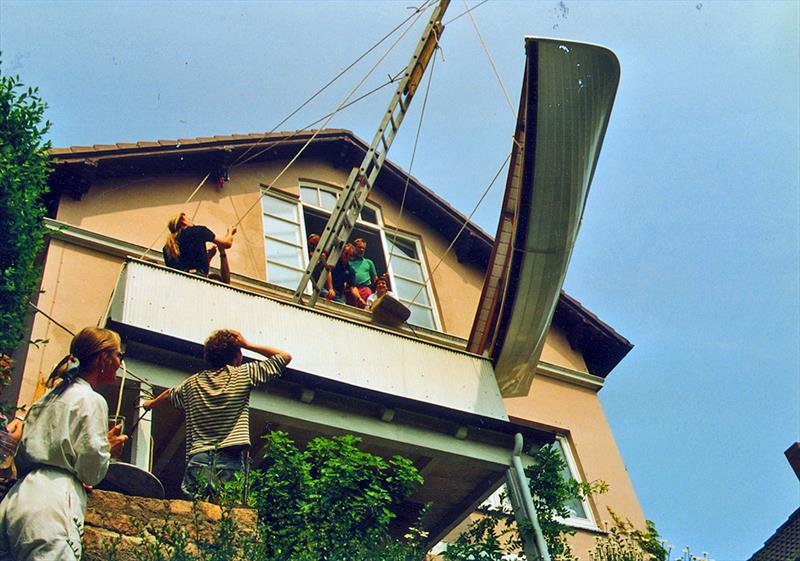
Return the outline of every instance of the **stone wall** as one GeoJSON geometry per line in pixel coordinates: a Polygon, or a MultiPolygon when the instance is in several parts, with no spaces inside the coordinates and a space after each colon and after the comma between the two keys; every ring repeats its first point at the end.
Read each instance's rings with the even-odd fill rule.
{"type": "MultiPolygon", "coordinates": [[[[153,532],[157,532],[167,524],[188,530],[191,534],[210,538],[223,515],[222,509],[216,505],[203,502],[194,503],[183,500],[162,500],[128,496],[113,492],[94,490],[89,494],[84,529],[84,561],[107,561],[106,548],[113,543],[117,544],[117,561],[138,561],[141,557],[140,551],[145,540],[152,540],[153,532]]],[[[230,514],[241,532],[255,535],[257,516],[256,510],[239,508],[230,510],[230,514]]]]}

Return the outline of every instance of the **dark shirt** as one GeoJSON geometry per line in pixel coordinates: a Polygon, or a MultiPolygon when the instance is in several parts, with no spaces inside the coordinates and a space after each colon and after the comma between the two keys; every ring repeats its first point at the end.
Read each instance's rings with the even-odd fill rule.
{"type": "Polygon", "coordinates": [[[214,241],[215,235],[211,230],[204,226],[191,226],[180,231],[177,237],[177,239],[180,254],[177,260],[170,257],[164,250],[165,262],[168,267],[185,271],[194,270],[203,274],[207,274],[209,269],[208,260],[206,249],[206,243],[214,241]]]}
{"type": "Polygon", "coordinates": [[[334,291],[343,296],[346,288],[355,286],[355,273],[349,265],[340,260],[331,271],[331,280],[334,291]]]}

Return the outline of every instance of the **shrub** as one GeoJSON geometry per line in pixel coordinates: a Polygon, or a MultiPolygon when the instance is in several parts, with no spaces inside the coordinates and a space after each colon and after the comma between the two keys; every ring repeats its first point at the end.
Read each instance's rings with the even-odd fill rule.
{"type": "Polygon", "coordinates": [[[43,139],[51,124],[42,120],[46,106],[39,96],[36,88],[25,88],[18,76],[4,75],[0,61],[0,381],[4,386],[9,382],[12,366],[10,357],[23,340],[27,300],[37,290],[40,268],[36,261],[43,246],[44,229],[42,220],[45,213],[43,197],[47,190],[47,179],[51,171],[48,152],[50,144],[43,139]]]}
{"type": "MultiPolygon", "coordinates": [[[[385,459],[358,449],[359,439],[353,436],[313,439],[302,452],[285,432],[274,432],[264,437],[267,441],[265,457],[260,467],[251,472],[248,504],[258,509],[258,535],[253,537],[239,531],[229,511],[242,495],[243,478],[228,484],[222,495],[223,519],[211,536],[202,536],[194,528],[168,524],[141,532],[146,539],[137,558],[141,561],[421,561],[425,553],[425,532],[416,524],[400,540],[391,536],[389,526],[401,501],[408,497],[423,481],[410,460],[399,456],[385,459]]],[[[108,561],[121,559],[117,541],[111,540],[106,545],[105,556],[108,561]]]]}

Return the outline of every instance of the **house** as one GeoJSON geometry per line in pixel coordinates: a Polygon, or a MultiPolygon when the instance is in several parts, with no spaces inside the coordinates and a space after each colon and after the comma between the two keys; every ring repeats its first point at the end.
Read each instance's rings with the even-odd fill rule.
{"type": "MultiPolygon", "coordinates": [[[[369,313],[322,299],[313,310],[290,302],[307,259],[306,235],[321,229],[349,173],[368,149],[363,141],[345,129],[293,133],[255,134],[53,149],[56,164],[41,287],[29,337],[49,340],[46,345],[28,348],[19,359],[22,372],[15,390],[20,406],[32,402],[53,365],[66,352],[72,332],[86,325],[107,325],[124,335],[130,372],[123,391],[122,412],[133,423],[144,395],[175,384],[201,367],[201,342],[215,328],[236,327],[249,338],[289,350],[295,357],[289,373],[252,399],[253,442],[267,429],[286,429],[300,444],[319,434],[355,433],[362,437],[366,448],[379,453],[408,455],[420,469],[427,482],[410,500],[404,515],[412,519],[420,505],[432,501],[430,536],[438,541],[502,484],[517,433],[523,436],[527,450],[555,440],[563,451],[572,475],[583,481],[604,480],[610,492],[573,505],[569,522],[579,530],[572,543],[576,553],[587,550],[608,519],[607,506],[643,528],[644,517],[597,395],[612,369],[633,346],[568,294],[562,293],[528,395],[502,398],[488,359],[465,351],[494,240],[415,178],[387,160],[353,234],[368,241],[367,255],[390,276],[395,293],[413,311],[408,323],[396,329],[374,323],[369,313]],[[231,286],[164,268],[161,252],[167,219],[182,211],[218,233],[238,221],[240,229],[230,253],[231,286]],[[311,135],[316,137],[296,163],[275,179],[311,135]],[[185,201],[206,175],[210,176],[189,203],[185,201]],[[466,229],[448,252],[448,246],[464,223],[466,229]]],[[[159,475],[169,495],[176,493],[184,462],[184,434],[180,414],[160,411],[138,423],[126,459],[159,475]]],[[[111,410],[116,407],[118,386],[106,394],[111,410]]]]}
{"type": "MultiPolygon", "coordinates": [[[[800,508],[797,508],[779,528],[765,541],[763,546],[750,557],[748,561],[797,561],[800,557],[800,508]]],[[[795,474],[800,480],[800,442],[794,442],[784,453],[795,474]]]]}

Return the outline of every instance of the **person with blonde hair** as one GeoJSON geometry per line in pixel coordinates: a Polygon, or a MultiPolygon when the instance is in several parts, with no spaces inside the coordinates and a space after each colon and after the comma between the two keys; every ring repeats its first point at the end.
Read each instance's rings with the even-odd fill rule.
{"type": "MultiPolygon", "coordinates": [[[[105,477],[111,457],[120,457],[127,436],[121,435],[120,424],[107,431],[108,409],[105,400],[94,390],[100,385],[113,383],[123,358],[119,334],[106,329],[87,327],[74,336],[70,346],[70,353],[59,362],[48,380],[53,389],[31,407],[25,418],[15,460],[20,477],[0,504],[0,561],[67,561],[80,559],[82,548],[81,538],[86,505],[86,486],[96,485],[105,477]]],[[[22,419],[16,418],[8,428],[9,433],[19,434],[22,419]]]]}
{"type": "Polygon", "coordinates": [[[225,237],[218,237],[207,227],[193,224],[185,213],[179,213],[171,218],[168,224],[169,233],[162,251],[167,266],[176,269],[197,274],[203,276],[208,276],[210,260],[219,248],[221,261],[227,259],[225,250],[231,247],[237,227],[228,227],[225,237]],[[213,243],[212,251],[207,251],[206,243],[213,243]]]}

